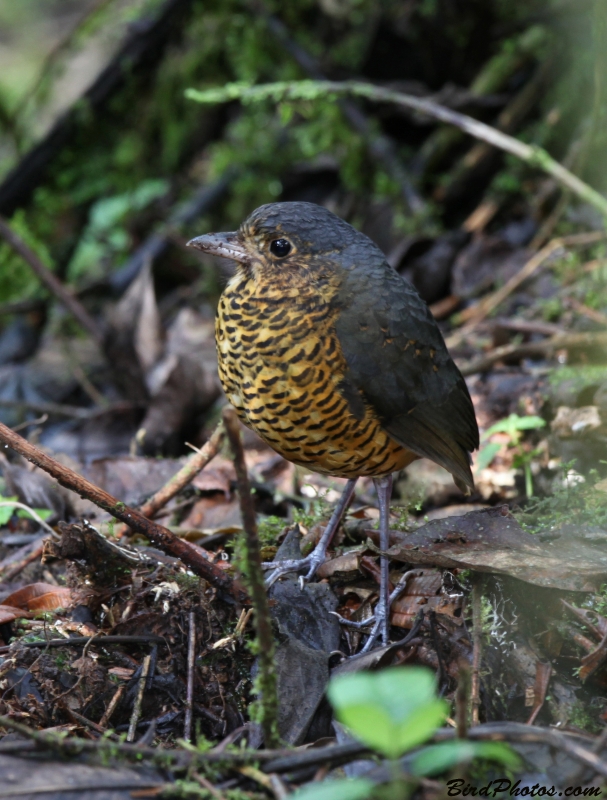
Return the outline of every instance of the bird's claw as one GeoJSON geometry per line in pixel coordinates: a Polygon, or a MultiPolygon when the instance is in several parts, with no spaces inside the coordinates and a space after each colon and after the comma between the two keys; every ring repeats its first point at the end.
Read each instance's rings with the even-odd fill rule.
{"type": "Polygon", "coordinates": [[[270,574],[266,577],[265,583],[268,588],[274,584],[281,577],[292,572],[301,572],[307,569],[306,575],[299,575],[299,584],[301,588],[313,578],[318,568],[325,561],[325,553],[319,554],[314,551],[307,556],[301,559],[295,559],[276,562],[262,562],[262,568],[266,570],[271,570],[270,574]]]}
{"type": "Polygon", "coordinates": [[[367,627],[373,623],[374,623],[376,618],[374,614],[364,620],[358,621],[351,620],[341,616],[338,612],[330,611],[329,613],[337,618],[340,624],[344,625],[346,627],[357,629],[361,629],[367,627]]]}

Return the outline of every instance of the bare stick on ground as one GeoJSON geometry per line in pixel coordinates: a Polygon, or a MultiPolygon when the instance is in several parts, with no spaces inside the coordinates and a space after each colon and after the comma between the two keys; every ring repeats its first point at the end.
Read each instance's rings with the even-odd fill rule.
{"type": "Polygon", "coordinates": [[[206,559],[200,552],[173,534],[170,530],[149,520],[138,511],[125,505],[114,497],[46,454],[0,422],[0,442],[10,447],[28,460],[54,477],[60,484],[107,511],[132,529],[146,536],[151,543],[166,553],[180,559],[189,568],[223,593],[232,597],[239,603],[245,603],[249,600],[246,591],[222,569],[206,559]]]}
{"type": "Polygon", "coordinates": [[[121,683],[112,698],[108,706],[100,720],[99,725],[104,728],[106,728],[124,693],[125,693],[127,684],[125,683],[121,683]]]}
{"type": "Polygon", "coordinates": [[[475,305],[465,310],[459,314],[459,319],[467,324],[454,335],[461,339],[517,289],[522,283],[534,275],[546,262],[552,255],[569,246],[582,246],[596,243],[605,239],[606,234],[600,230],[553,239],[526,262],[520,270],[507,281],[504,285],[475,305]]]}
{"type": "Polygon", "coordinates": [[[194,684],[195,649],[196,637],[196,625],[195,614],[192,610],[189,614],[188,645],[187,676],[187,685],[185,715],[184,728],[184,741],[191,742],[193,707],[194,684]]]}
{"type": "Polygon", "coordinates": [[[151,655],[146,655],[143,660],[142,670],[139,682],[138,689],[129,726],[127,737],[127,742],[133,742],[135,737],[137,725],[140,718],[144,691],[149,673],[151,661],[151,655]]]}
{"type": "Polygon", "coordinates": [[[478,575],[474,575],[472,586],[472,614],[473,636],[473,655],[471,681],[471,723],[472,727],[479,725],[480,689],[480,673],[482,642],[482,625],[481,602],[482,595],[481,580],[478,575]]]}
{"type": "MultiPolygon", "coordinates": [[[[98,757],[103,754],[120,755],[130,760],[139,761],[144,757],[166,769],[169,765],[176,770],[192,766],[222,763],[226,764],[261,763],[266,773],[282,773],[329,764],[335,766],[357,759],[369,752],[369,748],[358,742],[294,751],[290,749],[274,750],[206,751],[176,749],[168,750],[161,747],[113,742],[102,739],[93,741],[81,738],[63,736],[53,732],[35,730],[7,716],[0,716],[0,727],[15,731],[29,741],[11,741],[0,745],[0,752],[24,752],[32,749],[29,744],[34,744],[41,749],[48,749],[68,757],[72,755],[98,757]]],[[[599,774],[607,777],[607,763],[591,749],[580,744],[571,737],[554,729],[544,729],[523,724],[506,722],[479,726],[469,731],[468,736],[475,741],[537,742],[546,744],[573,757],[580,763],[593,769],[599,774]]],[[[450,741],[456,736],[456,730],[443,728],[435,733],[434,741],[450,741]]]]}
{"type": "MultiPolygon", "coordinates": [[[[52,648],[77,647],[85,647],[91,644],[92,640],[90,636],[75,636],[77,637],[28,641],[19,641],[19,647],[30,648],[38,648],[44,646],[45,649],[52,648]]],[[[95,638],[95,644],[100,643],[104,646],[112,644],[166,644],[165,640],[161,637],[151,634],[144,634],[142,635],[111,635],[105,636],[97,635],[95,638]]],[[[0,647],[0,654],[4,654],[11,651],[13,645],[5,645],[0,647]]]]}
{"type": "Polygon", "coordinates": [[[256,630],[259,649],[259,689],[262,713],[261,721],[266,749],[278,746],[277,719],[278,706],[276,676],[274,658],[274,640],[264,579],[255,511],[253,504],[240,434],[240,424],[234,410],[228,407],[222,412],[227,435],[232,449],[237,479],[239,499],[245,534],[247,569],[251,598],[255,616],[256,630]]]}
{"type": "Polygon", "coordinates": [[[461,739],[465,739],[467,735],[468,727],[469,703],[471,678],[470,669],[467,663],[462,661],[460,664],[455,699],[455,713],[457,737],[461,739]]]}
{"type": "MultiPolygon", "coordinates": [[[[218,452],[225,434],[223,426],[220,422],[209,439],[200,450],[190,457],[186,463],[168,482],[141,506],[140,513],[146,517],[151,518],[187,485],[215,456],[218,452]]],[[[129,526],[125,525],[116,530],[116,535],[120,537],[128,532],[129,526]]]]}

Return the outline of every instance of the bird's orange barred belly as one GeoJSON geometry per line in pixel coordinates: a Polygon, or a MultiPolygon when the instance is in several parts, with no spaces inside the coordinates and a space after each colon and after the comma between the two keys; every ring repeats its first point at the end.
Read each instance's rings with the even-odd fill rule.
{"type": "Polygon", "coordinates": [[[282,456],[297,464],[322,473],[348,478],[389,474],[408,465],[416,456],[391,439],[368,404],[364,403],[364,415],[355,415],[339,388],[345,373],[345,365],[334,331],[331,304],[317,292],[289,292],[284,285],[275,286],[262,285],[240,273],[232,280],[222,296],[217,310],[216,335],[220,379],[229,401],[233,404],[241,420],[282,456]]]}

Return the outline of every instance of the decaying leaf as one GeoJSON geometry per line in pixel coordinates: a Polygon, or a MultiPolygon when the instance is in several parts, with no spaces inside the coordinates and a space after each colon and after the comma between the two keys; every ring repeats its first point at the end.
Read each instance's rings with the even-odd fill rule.
{"type": "MultiPolygon", "coordinates": [[[[594,592],[607,575],[607,547],[599,542],[589,542],[564,536],[546,542],[524,531],[506,507],[477,511],[464,515],[430,522],[413,532],[391,531],[389,555],[393,559],[414,564],[427,564],[440,567],[470,569],[481,572],[503,574],[540,586],[569,591],[594,592]]],[[[377,531],[368,530],[367,534],[374,539],[378,538],[377,531]]]]}
{"type": "Polygon", "coordinates": [[[67,608],[72,601],[72,590],[68,588],[40,582],[27,585],[14,592],[4,599],[5,606],[13,606],[24,611],[47,611],[59,608],[67,608]]]}
{"type": "Polygon", "coordinates": [[[20,608],[6,604],[0,604],[0,625],[7,624],[19,618],[31,618],[32,615],[20,608]]]}
{"type": "Polygon", "coordinates": [[[406,592],[392,604],[391,624],[399,627],[411,629],[421,608],[432,610],[437,614],[446,615],[450,617],[460,625],[462,621],[462,607],[463,595],[448,596],[442,592],[442,574],[436,570],[420,570],[419,575],[411,578],[407,583],[406,592]]]}

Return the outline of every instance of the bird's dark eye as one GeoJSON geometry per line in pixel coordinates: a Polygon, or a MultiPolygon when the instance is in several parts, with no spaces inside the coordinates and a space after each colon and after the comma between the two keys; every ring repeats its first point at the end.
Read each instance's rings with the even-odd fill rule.
{"type": "Polygon", "coordinates": [[[283,258],[288,255],[291,250],[291,244],[287,239],[283,238],[278,239],[274,240],[270,243],[270,250],[272,254],[279,258],[283,258]]]}

